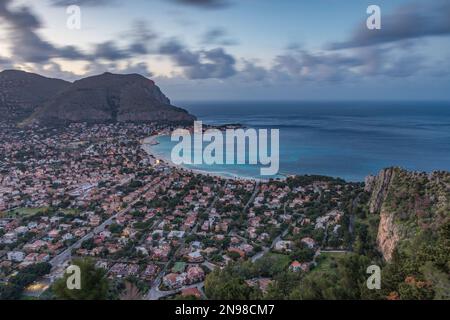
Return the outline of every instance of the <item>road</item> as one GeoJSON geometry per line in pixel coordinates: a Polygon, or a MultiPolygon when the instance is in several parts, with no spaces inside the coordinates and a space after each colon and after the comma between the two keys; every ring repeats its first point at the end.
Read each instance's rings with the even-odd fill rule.
{"type": "Polygon", "coordinates": [[[159,286],[153,287],[151,289],[148,293],[146,297],[146,300],[158,300],[165,297],[177,294],[178,293],[185,289],[193,288],[197,288],[201,293],[202,291],[202,287],[204,286],[204,282],[200,282],[200,283],[193,284],[188,286],[184,286],[178,289],[171,290],[167,291],[163,291],[159,290],[159,286]]]}
{"type": "MultiPolygon", "coordinates": [[[[251,258],[251,261],[254,262],[258,260],[264,256],[270,249],[272,249],[279,240],[286,235],[289,229],[290,228],[286,228],[285,230],[273,240],[270,247],[264,247],[261,252],[258,253],[251,258]]],[[[287,202],[285,202],[283,208],[284,214],[288,213],[286,211],[287,202]]]]}
{"type": "Polygon", "coordinates": [[[243,210],[243,214],[245,214],[250,204],[253,203],[254,200],[259,191],[259,181],[256,181],[255,183],[255,187],[253,192],[249,200],[246,204],[243,210]]]}
{"type": "MultiPolygon", "coordinates": [[[[172,295],[186,288],[196,287],[198,284],[187,286],[181,288],[176,290],[166,291],[160,291],[159,288],[161,284],[163,276],[166,274],[167,268],[174,260],[177,256],[178,252],[184,248],[185,242],[185,237],[184,237],[175,252],[159,273],[153,282],[153,283],[145,298],[147,300],[157,300],[163,297],[172,295]]],[[[213,200],[207,210],[207,212],[210,212],[218,199],[217,195],[213,200]]],[[[196,233],[198,228],[203,221],[198,221],[194,227],[192,228],[191,233],[196,233]]]]}
{"type": "Polygon", "coordinates": [[[50,260],[50,265],[51,264],[53,268],[60,266],[71,258],[72,249],[76,249],[80,248],[81,244],[85,241],[91,238],[95,235],[103,231],[110,225],[111,225],[115,218],[119,215],[124,214],[130,211],[135,204],[140,200],[140,196],[136,200],[131,203],[128,207],[117,213],[113,215],[98,226],[88,233],[83,237],[56,256],[50,260]]]}

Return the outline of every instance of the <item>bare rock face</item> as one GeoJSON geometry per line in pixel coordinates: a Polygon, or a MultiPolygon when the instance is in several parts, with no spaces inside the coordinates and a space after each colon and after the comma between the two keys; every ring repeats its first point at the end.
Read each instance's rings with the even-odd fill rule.
{"type": "Polygon", "coordinates": [[[364,190],[367,192],[372,192],[373,189],[375,184],[376,178],[376,176],[370,175],[365,178],[365,185],[364,190]]]}
{"type": "Polygon", "coordinates": [[[379,213],[381,209],[383,203],[388,193],[391,180],[393,179],[395,168],[388,168],[383,170],[374,178],[372,180],[369,185],[370,190],[372,191],[372,195],[369,204],[369,209],[370,213],[379,213]]]}
{"type": "Polygon", "coordinates": [[[48,78],[35,74],[17,70],[5,70],[0,73],[0,112],[2,119],[17,121],[22,120],[30,115],[39,107],[60,91],[70,85],[70,83],[62,80],[48,78]]]}
{"type": "Polygon", "coordinates": [[[123,75],[104,73],[104,74],[83,79],[76,81],[46,103],[32,115],[30,121],[45,124],[55,124],[69,122],[180,122],[187,123],[192,122],[196,119],[185,110],[171,105],[170,101],[160,90],[153,81],[137,74],[123,75]]]}
{"type": "Polygon", "coordinates": [[[380,216],[380,221],[378,230],[377,241],[378,247],[383,256],[386,261],[390,261],[392,257],[393,252],[397,245],[400,240],[400,233],[397,226],[394,221],[394,214],[386,212],[382,212],[380,216]]]}

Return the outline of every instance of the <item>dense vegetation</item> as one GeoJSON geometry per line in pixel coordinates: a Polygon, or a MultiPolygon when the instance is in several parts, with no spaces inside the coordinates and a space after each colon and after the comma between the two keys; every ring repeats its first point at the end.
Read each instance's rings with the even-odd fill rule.
{"type": "Polygon", "coordinates": [[[39,263],[32,265],[28,266],[21,270],[6,283],[0,285],[0,300],[15,300],[20,299],[25,288],[42,276],[50,272],[51,266],[49,263],[39,263]]]}
{"type": "Polygon", "coordinates": [[[67,281],[70,275],[67,273],[60,279],[55,282],[52,287],[52,292],[57,299],[68,300],[103,300],[108,298],[108,294],[110,289],[110,285],[108,280],[106,277],[106,271],[95,267],[95,261],[88,259],[75,259],[72,264],[77,266],[80,268],[81,280],[81,290],[72,290],[67,287],[67,281]]]}

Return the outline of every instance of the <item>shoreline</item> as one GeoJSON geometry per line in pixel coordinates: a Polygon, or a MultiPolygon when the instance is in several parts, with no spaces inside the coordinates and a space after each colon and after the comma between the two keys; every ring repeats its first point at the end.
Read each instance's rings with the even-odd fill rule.
{"type": "MultiPolygon", "coordinates": [[[[188,168],[182,165],[174,164],[171,160],[156,153],[152,150],[152,146],[159,144],[158,140],[157,142],[158,137],[167,136],[167,134],[158,134],[143,139],[141,146],[148,155],[158,161],[162,162],[168,166],[175,169],[182,170],[195,174],[214,177],[227,180],[231,180],[235,181],[237,180],[246,181],[250,181],[258,183],[267,182],[271,179],[265,179],[250,177],[235,175],[228,173],[212,172],[204,170],[198,169],[188,168]]],[[[286,176],[282,178],[272,179],[280,182],[286,180],[286,176]]]]}

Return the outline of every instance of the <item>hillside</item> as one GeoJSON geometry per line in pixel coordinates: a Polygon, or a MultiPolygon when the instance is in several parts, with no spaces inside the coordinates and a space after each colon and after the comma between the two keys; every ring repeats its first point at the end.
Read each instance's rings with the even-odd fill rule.
{"type": "Polygon", "coordinates": [[[37,107],[41,106],[59,91],[69,86],[71,84],[63,80],[47,78],[36,74],[15,70],[5,70],[0,73],[0,112],[4,120],[9,120],[16,121],[21,120],[29,116],[37,107]]]}
{"type": "Polygon", "coordinates": [[[59,124],[69,122],[190,122],[196,119],[186,111],[171,105],[170,101],[152,81],[138,74],[122,75],[104,73],[104,74],[86,78],[76,81],[48,101],[32,115],[28,122],[44,124],[59,124]]]}
{"type": "Polygon", "coordinates": [[[379,249],[386,260],[390,261],[395,248],[404,242],[410,242],[421,233],[429,230],[433,232],[450,220],[450,172],[434,172],[430,174],[425,173],[411,172],[398,168],[390,168],[381,171],[378,176],[367,179],[366,190],[371,191],[371,197],[369,201],[369,209],[371,214],[380,214],[380,221],[377,239],[379,249]]]}

